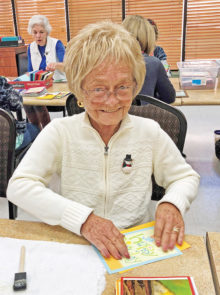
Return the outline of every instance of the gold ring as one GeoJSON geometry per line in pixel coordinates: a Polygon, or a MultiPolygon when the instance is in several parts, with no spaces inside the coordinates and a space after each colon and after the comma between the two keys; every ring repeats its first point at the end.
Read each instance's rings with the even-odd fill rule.
{"type": "Polygon", "coordinates": [[[175,226],[174,226],[172,231],[175,232],[177,232],[177,234],[180,230],[180,228],[179,228],[175,226]]]}

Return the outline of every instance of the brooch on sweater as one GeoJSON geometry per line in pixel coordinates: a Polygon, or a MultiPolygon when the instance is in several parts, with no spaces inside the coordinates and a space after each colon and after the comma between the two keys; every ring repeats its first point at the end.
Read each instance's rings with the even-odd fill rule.
{"type": "Polygon", "coordinates": [[[130,154],[126,154],[126,156],[124,160],[123,161],[122,167],[122,171],[126,174],[130,173],[132,168],[132,159],[130,154]]]}

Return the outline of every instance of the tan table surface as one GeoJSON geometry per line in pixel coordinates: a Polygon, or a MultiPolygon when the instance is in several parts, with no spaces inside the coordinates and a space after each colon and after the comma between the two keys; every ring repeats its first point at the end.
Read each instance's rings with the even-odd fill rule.
{"type": "MultiPolygon", "coordinates": [[[[32,97],[23,97],[23,104],[26,105],[35,105],[58,106],[65,106],[66,104],[67,96],[64,97],[59,99],[53,98],[55,99],[47,100],[39,99],[32,97]]],[[[66,82],[62,83],[53,83],[53,85],[47,89],[49,93],[50,92],[59,92],[57,91],[64,92],[68,92],[69,90],[68,86],[66,82]]]]}
{"type": "Polygon", "coordinates": [[[212,269],[213,279],[215,284],[216,290],[216,294],[219,295],[220,295],[220,231],[219,233],[213,232],[208,232],[206,236],[207,242],[207,247],[210,260],[211,267],[212,269]]]}
{"type": "MultiPolygon", "coordinates": [[[[209,90],[184,90],[187,92],[188,96],[189,97],[186,97],[180,98],[181,101],[180,105],[184,106],[185,105],[220,105],[220,83],[218,83],[218,86],[216,90],[215,89],[209,90]]],[[[180,90],[181,89],[179,83],[179,78],[170,78],[171,82],[176,90],[180,90]]]]}
{"type": "MultiPolygon", "coordinates": [[[[187,235],[185,239],[192,247],[186,250],[185,250],[183,255],[142,266],[123,273],[124,276],[181,276],[188,275],[193,277],[197,286],[198,291],[200,295],[215,295],[214,286],[204,239],[203,237],[197,236],[187,235]]],[[[43,223],[16,220],[0,219],[0,236],[5,237],[33,240],[55,241],[64,243],[89,244],[84,238],[76,236],[76,235],[58,226],[50,226],[43,223]]],[[[106,288],[102,295],[115,295],[114,287],[116,279],[122,276],[122,274],[117,273],[112,275],[106,274],[106,288]]]]}

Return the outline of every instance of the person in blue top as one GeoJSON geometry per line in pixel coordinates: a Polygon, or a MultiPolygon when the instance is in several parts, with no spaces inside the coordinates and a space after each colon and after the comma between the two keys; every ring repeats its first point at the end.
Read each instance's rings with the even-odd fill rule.
{"type": "MultiPolygon", "coordinates": [[[[28,47],[28,71],[43,70],[54,71],[53,80],[66,80],[65,72],[64,74],[63,69],[63,61],[65,53],[65,48],[62,42],[55,38],[50,37],[49,35],[52,29],[47,17],[40,15],[33,15],[29,21],[28,28],[28,33],[33,36],[34,40],[28,47]]],[[[50,117],[46,106],[25,106],[26,113],[29,120],[33,123],[38,125],[40,129],[47,125],[50,121],[50,117]]]]}
{"type": "MultiPolygon", "coordinates": [[[[153,55],[159,59],[161,59],[160,60],[164,66],[165,69],[167,73],[168,77],[171,77],[171,74],[169,65],[167,61],[167,55],[164,50],[161,46],[156,45],[154,50],[153,55]]],[[[154,20],[148,18],[149,23],[153,26],[155,32],[156,42],[157,42],[159,34],[159,33],[157,25],[154,20]]]]}

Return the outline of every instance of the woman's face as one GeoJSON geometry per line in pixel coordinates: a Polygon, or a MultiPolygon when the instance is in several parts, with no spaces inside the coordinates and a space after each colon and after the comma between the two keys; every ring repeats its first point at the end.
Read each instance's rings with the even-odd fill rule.
{"type": "Polygon", "coordinates": [[[115,128],[119,126],[121,121],[127,114],[132,102],[133,94],[134,89],[135,85],[131,69],[127,65],[123,63],[117,63],[119,64],[104,62],[101,65],[91,71],[86,77],[83,81],[82,86],[84,94],[84,101],[83,99],[84,106],[90,118],[91,123],[96,130],[98,131],[107,126],[115,128]]]}
{"type": "Polygon", "coordinates": [[[46,45],[47,40],[47,36],[48,34],[44,27],[45,26],[39,25],[34,25],[32,29],[32,34],[34,39],[38,45],[42,46],[46,45]]]}

